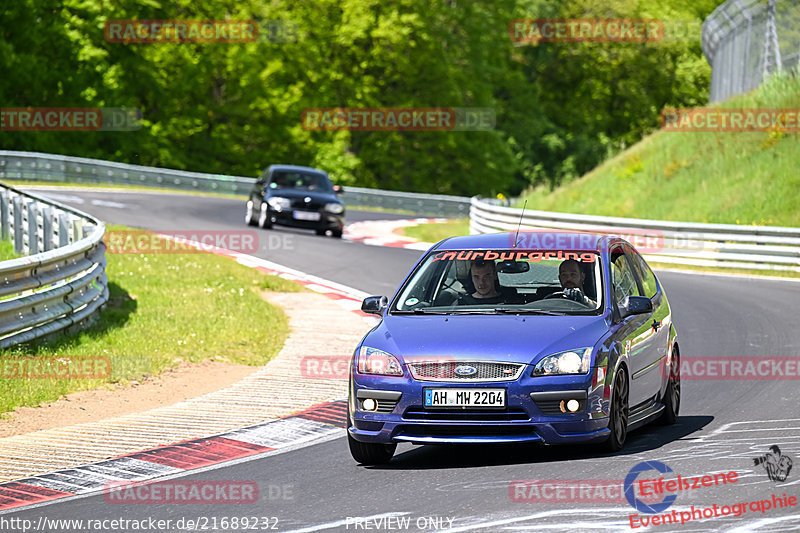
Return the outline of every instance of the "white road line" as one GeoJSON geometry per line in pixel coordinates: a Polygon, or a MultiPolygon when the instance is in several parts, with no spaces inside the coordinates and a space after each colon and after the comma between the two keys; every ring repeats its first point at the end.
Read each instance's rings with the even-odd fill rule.
{"type": "Polygon", "coordinates": [[[124,208],[128,207],[128,204],[110,201],[92,199],[90,204],[97,206],[113,207],[118,208],[124,208]]]}
{"type": "MultiPolygon", "coordinates": [[[[774,524],[788,520],[796,520],[800,523],[800,514],[794,514],[785,516],[759,519],[755,522],[742,525],[733,529],[728,530],[728,533],[748,533],[756,530],[762,526],[771,526],[774,524]]],[[[796,531],[796,526],[791,529],[787,529],[784,531],[796,531]]],[[[770,528],[769,531],[781,531],[770,528]]]]}
{"type": "Polygon", "coordinates": [[[70,195],[58,194],[51,194],[42,194],[43,197],[52,199],[57,201],[64,202],[69,202],[79,204],[84,204],[85,200],[80,197],[70,195]]]}
{"type": "Polygon", "coordinates": [[[366,522],[369,521],[375,522],[374,521],[388,518],[404,516],[412,513],[409,512],[394,512],[388,513],[363,517],[349,517],[346,519],[293,530],[286,531],[282,533],[306,533],[336,528],[348,524],[352,524],[356,521],[366,522]]]}

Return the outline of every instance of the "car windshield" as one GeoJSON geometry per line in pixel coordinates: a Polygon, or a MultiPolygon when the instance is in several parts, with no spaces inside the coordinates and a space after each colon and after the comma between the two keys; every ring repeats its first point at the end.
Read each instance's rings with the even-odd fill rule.
{"type": "Polygon", "coordinates": [[[332,190],[329,180],[326,177],[319,174],[313,174],[298,172],[275,172],[269,186],[273,189],[292,189],[306,191],[316,191],[331,192],[332,190]]]}
{"type": "Polygon", "coordinates": [[[595,252],[576,250],[562,250],[508,249],[504,250],[437,250],[428,255],[402,288],[391,309],[392,313],[423,314],[427,313],[536,314],[551,315],[600,314],[603,294],[599,255],[595,252]]]}

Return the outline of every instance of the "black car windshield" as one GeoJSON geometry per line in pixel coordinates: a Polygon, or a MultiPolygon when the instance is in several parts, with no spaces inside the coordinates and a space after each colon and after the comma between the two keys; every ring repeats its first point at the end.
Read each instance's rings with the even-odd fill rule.
{"type": "Polygon", "coordinates": [[[332,187],[328,178],[319,174],[313,174],[298,172],[274,172],[269,185],[270,189],[292,189],[306,191],[332,192],[332,187]]]}
{"type": "Polygon", "coordinates": [[[504,250],[437,250],[427,256],[420,266],[401,289],[390,312],[397,313],[468,313],[499,314],[520,313],[550,315],[555,314],[597,314],[601,312],[603,295],[600,256],[595,252],[576,250],[560,250],[508,249],[504,250]]]}

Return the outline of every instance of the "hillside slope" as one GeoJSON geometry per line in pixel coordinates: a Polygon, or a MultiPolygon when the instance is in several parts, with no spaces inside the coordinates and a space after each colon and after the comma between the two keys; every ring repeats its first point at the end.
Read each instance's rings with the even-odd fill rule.
{"type": "MultiPolygon", "coordinates": [[[[516,204],[520,208],[524,199],[528,199],[528,209],[629,217],[719,223],[800,226],[800,133],[779,126],[768,132],[681,132],[660,130],[580,178],[552,191],[541,188],[526,192],[516,204]]],[[[800,79],[787,76],[777,76],[757,90],[708,107],[721,108],[792,108],[796,117],[800,109],[800,79]]]]}

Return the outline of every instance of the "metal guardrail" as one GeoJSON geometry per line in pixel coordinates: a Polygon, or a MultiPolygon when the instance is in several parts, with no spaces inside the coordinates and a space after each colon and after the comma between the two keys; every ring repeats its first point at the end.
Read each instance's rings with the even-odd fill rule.
{"type": "Polygon", "coordinates": [[[704,54],[712,68],[709,102],[715,102],[757,88],[771,73],[800,68],[800,34],[796,31],[800,21],[800,0],[727,0],[713,11],[704,21],[702,29],[702,46],[704,54]]]}
{"type": "Polygon", "coordinates": [[[105,230],[104,224],[91,216],[56,202],[27,193],[0,183],[0,230],[3,240],[13,239],[15,252],[25,256],[0,262],[0,348],[6,348],[86,323],[108,300],[108,290],[105,269],[105,246],[102,240],[105,230]]]}
{"type": "Polygon", "coordinates": [[[598,233],[620,235],[634,245],[648,260],[660,263],[768,270],[787,270],[800,272],[800,228],[674,222],[525,210],[524,216],[521,209],[496,206],[473,197],[470,218],[470,230],[472,234],[516,230],[521,221],[521,230],[544,230],[598,233]]]}
{"type": "MultiPolygon", "coordinates": [[[[0,151],[0,180],[6,179],[93,184],[107,183],[148,186],[229,194],[248,195],[256,178],[200,173],[118,163],[100,160],[32,152],[0,151]]],[[[469,215],[470,198],[464,197],[400,192],[347,186],[341,198],[348,207],[375,207],[408,211],[415,215],[465,217],[469,215]]]]}

